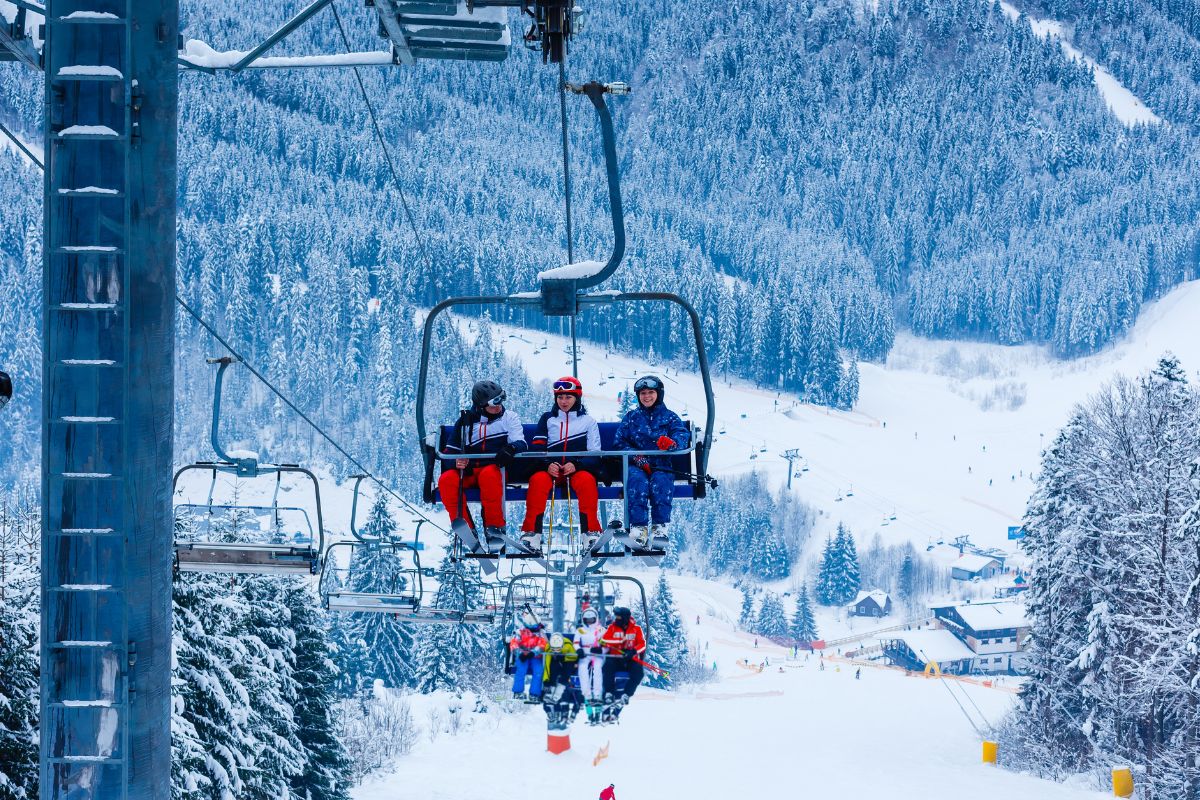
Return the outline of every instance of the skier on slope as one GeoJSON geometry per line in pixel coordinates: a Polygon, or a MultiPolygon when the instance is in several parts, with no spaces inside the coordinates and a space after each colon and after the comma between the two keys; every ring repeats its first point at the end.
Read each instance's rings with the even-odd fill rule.
{"type": "Polygon", "coordinates": [[[546,649],[547,641],[540,633],[542,627],[531,614],[526,613],[522,615],[523,629],[510,640],[509,647],[514,659],[514,676],[512,690],[515,699],[525,699],[525,677],[531,677],[528,696],[532,700],[540,699],[543,692],[543,682],[544,674],[542,657],[546,649]]]}
{"type": "Polygon", "coordinates": [[[602,636],[601,644],[608,648],[608,654],[602,669],[602,678],[605,703],[611,704],[619,700],[623,705],[634,693],[644,676],[644,670],[640,660],[647,646],[642,630],[632,618],[630,610],[625,607],[616,607],[614,611],[614,620],[602,636]],[[616,675],[619,670],[627,673],[628,679],[621,698],[616,698],[616,675]]]}
{"type": "Polygon", "coordinates": [[[459,509],[461,490],[477,486],[479,490],[486,537],[495,538],[505,533],[503,469],[511,465],[516,454],[527,450],[521,422],[513,412],[505,408],[506,393],[497,383],[483,379],[472,386],[472,406],[462,412],[446,444],[444,454],[495,453],[495,458],[491,460],[457,458],[443,460],[443,470],[438,483],[441,498],[452,523],[462,515],[471,527],[475,527],[466,509],[459,509]]]}
{"type": "Polygon", "coordinates": [[[601,642],[604,632],[595,609],[587,608],[581,614],[581,625],[576,632],[576,645],[581,657],[578,664],[579,685],[587,704],[588,722],[597,722],[603,697],[603,680],[604,648],[601,642]]]}
{"type": "Polygon", "coordinates": [[[556,485],[566,485],[578,497],[581,528],[589,533],[589,545],[598,538],[601,530],[598,512],[597,476],[601,460],[597,457],[570,457],[573,452],[602,450],[599,426],[582,405],[583,388],[580,380],[566,375],[553,383],[555,406],[539,418],[531,444],[531,451],[545,451],[551,456],[543,469],[530,476],[526,502],[526,515],[522,527],[524,543],[532,550],[541,551],[543,519],[548,497],[556,485]]]}
{"type": "Polygon", "coordinates": [[[611,784],[600,793],[599,800],[616,800],[615,791],[615,784],[611,784]]]}
{"type": "MultiPolygon", "coordinates": [[[[645,547],[652,543],[665,547],[672,508],[674,476],[670,456],[633,456],[628,472],[626,490],[630,518],[628,522],[634,540],[645,547]]],[[[679,416],[664,406],[664,383],[655,376],[644,376],[635,382],[634,389],[638,398],[638,406],[626,414],[615,436],[614,449],[642,451],[652,450],[669,451],[685,448],[690,444],[690,431],[679,416]]]]}

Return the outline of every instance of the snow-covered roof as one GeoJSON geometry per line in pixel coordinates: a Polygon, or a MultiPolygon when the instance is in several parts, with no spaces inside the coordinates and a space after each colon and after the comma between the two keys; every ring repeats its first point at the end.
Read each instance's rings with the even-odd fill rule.
{"type": "Polygon", "coordinates": [[[881,608],[885,607],[889,599],[889,594],[881,590],[860,590],[853,602],[848,605],[856,606],[868,598],[873,599],[877,604],[881,608]]]}
{"type": "Polygon", "coordinates": [[[964,643],[948,630],[940,629],[902,631],[886,634],[887,638],[903,641],[915,654],[926,662],[933,660],[938,662],[971,659],[975,655],[964,643]]]}
{"type": "Polygon", "coordinates": [[[991,557],[971,554],[963,554],[949,564],[951,567],[965,570],[969,572],[978,572],[990,566],[999,566],[999,562],[995,559],[991,557]]]}
{"type": "Polygon", "coordinates": [[[1026,614],[1026,608],[1023,602],[1011,601],[963,604],[955,607],[958,614],[969,627],[976,631],[1011,629],[1030,626],[1030,622],[1026,614]]]}

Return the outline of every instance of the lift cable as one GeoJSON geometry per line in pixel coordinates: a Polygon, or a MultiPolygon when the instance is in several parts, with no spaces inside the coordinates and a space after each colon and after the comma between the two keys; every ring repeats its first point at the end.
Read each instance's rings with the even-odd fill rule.
{"type": "MultiPolygon", "coordinates": [[[[417,240],[428,269],[432,275],[434,268],[432,257],[426,242],[416,224],[390,152],[378,121],[374,107],[370,99],[358,66],[352,68],[365,105],[367,109],[378,143],[382,151],[391,176],[395,185],[409,226],[417,240]]],[[[333,15],[342,41],[347,53],[351,52],[351,46],[335,3],[330,3],[329,7],[333,15]]]]}
{"type": "Polygon", "coordinates": [[[191,307],[178,293],[175,298],[179,305],[227,350],[245,366],[257,379],[363,474],[407,508],[443,533],[449,535],[449,531],[440,526],[407,500],[385,484],[352,455],[317,423],[313,420],[256,368],[191,307]]]}
{"type": "Polygon", "coordinates": [[[44,165],[28,147],[11,131],[0,122],[0,131],[6,135],[24,155],[40,168],[44,170],[44,165]]]}

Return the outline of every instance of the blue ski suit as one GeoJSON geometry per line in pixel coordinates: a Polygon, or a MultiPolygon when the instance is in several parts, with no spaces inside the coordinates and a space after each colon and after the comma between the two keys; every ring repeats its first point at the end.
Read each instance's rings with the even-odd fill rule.
{"type": "MultiPolygon", "coordinates": [[[[656,525],[670,522],[673,497],[672,493],[675,476],[669,471],[672,467],[670,456],[650,456],[645,458],[653,471],[649,476],[631,461],[625,489],[628,502],[629,516],[628,524],[632,526],[646,526],[650,518],[656,525]]],[[[648,409],[640,405],[626,414],[615,436],[614,450],[658,450],[657,441],[662,435],[673,439],[680,450],[690,444],[690,430],[679,416],[665,407],[660,399],[648,409]]]]}

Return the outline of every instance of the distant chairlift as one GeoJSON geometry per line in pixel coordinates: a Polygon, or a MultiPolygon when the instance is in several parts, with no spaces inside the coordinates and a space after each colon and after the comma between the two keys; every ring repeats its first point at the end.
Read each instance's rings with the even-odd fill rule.
{"type": "Polygon", "coordinates": [[[182,572],[273,574],[314,574],[318,571],[324,544],[324,531],[319,482],[312,472],[294,464],[262,464],[252,452],[226,453],[219,440],[220,404],[225,370],[236,360],[226,357],[207,361],[220,365],[215,380],[211,440],[219,461],[202,461],[182,467],[174,476],[173,493],[179,494],[181,478],[192,471],[209,473],[208,489],[205,504],[180,503],[175,506],[175,569],[182,572]],[[214,502],[219,478],[223,475],[250,482],[266,477],[275,478],[270,505],[252,505],[214,502]],[[307,509],[297,505],[284,506],[279,504],[284,475],[299,475],[311,482],[313,506],[316,514],[315,530],[307,509]]]}
{"type": "Polygon", "coordinates": [[[355,539],[331,544],[325,555],[318,587],[325,609],[336,612],[389,614],[405,623],[416,624],[462,623],[491,624],[494,619],[494,610],[468,608],[466,578],[460,574],[444,575],[421,565],[420,554],[424,547],[420,539],[420,528],[427,520],[419,518],[412,542],[371,536],[359,531],[356,522],[362,483],[368,476],[356,475],[351,512],[350,531],[355,539]],[[457,595],[462,598],[461,608],[424,607],[424,578],[437,578],[440,584],[453,583],[457,595]]]}

